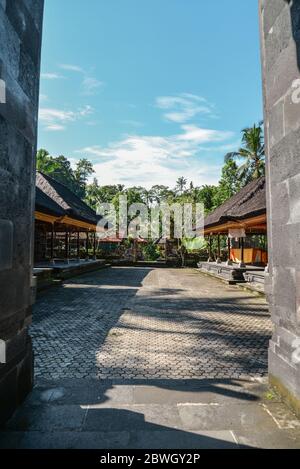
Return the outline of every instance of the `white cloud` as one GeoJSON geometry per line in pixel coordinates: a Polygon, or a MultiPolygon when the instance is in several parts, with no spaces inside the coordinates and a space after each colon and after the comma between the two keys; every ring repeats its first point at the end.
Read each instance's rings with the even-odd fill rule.
{"type": "Polygon", "coordinates": [[[54,131],[60,131],[65,130],[67,124],[73,122],[90,115],[93,111],[92,107],[87,105],[83,108],[81,108],[75,111],[58,109],[52,108],[40,108],[39,113],[39,119],[43,124],[45,130],[54,131]]]}
{"type": "Polygon", "coordinates": [[[45,94],[41,93],[39,97],[40,102],[43,102],[48,101],[48,96],[45,94]]]}
{"type": "Polygon", "coordinates": [[[162,184],[174,186],[177,178],[183,175],[198,185],[218,182],[221,166],[210,162],[207,157],[204,164],[200,152],[209,151],[209,145],[214,142],[223,142],[234,135],[230,132],[226,132],[197,128],[193,125],[193,129],[184,127],[182,133],[166,137],[158,136],[142,136],[132,135],[112,144],[105,148],[98,146],[92,146],[86,147],[75,152],[93,159],[96,174],[102,184],[122,183],[126,185],[142,185],[148,188],[154,184],[162,184]]]}
{"type": "Polygon", "coordinates": [[[65,126],[64,125],[56,124],[48,124],[46,128],[49,131],[61,131],[65,130],[65,126]]]}
{"type": "Polygon", "coordinates": [[[80,66],[71,64],[60,64],[60,68],[67,71],[71,71],[80,73],[84,73],[84,71],[80,66]]]}
{"type": "Polygon", "coordinates": [[[47,80],[52,80],[61,79],[65,78],[65,77],[59,74],[55,73],[41,73],[41,78],[47,80]]]}
{"type": "Polygon", "coordinates": [[[103,86],[104,84],[103,82],[96,79],[95,78],[86,76],[83,80],[82,85],[83,90],[83,94],[90,96],[95,94],[99,88],[103,86]]]}
{"type": "Polygon", "coordinates": [[[182,128],[184,131],[184,133],[179,135],[178,139],[182,141],[188,141],[193,142],[199,144],[209,142],[214,142],[223,141],[234,136],[232,132],[207,129],[200,128],[194,125],[183,125],[182,128]]]}
{"type": "Polygon", "coordinates": [[[187,122],[195,117],[195,116],[200,115],[208,117],[216,117],[214,106],[208,102],[205,98],[189,93],[182,93],[175,96],[163,96],[156,98],[156,107],[163,110],[168,112],[164,112],[164,118],[169,121],[177,123],[182,123],[187,122]]]}
{"type": "Polygon", "coordinates": [[[60,68],[66,71],[68,71],[78,73],[83,75],[82,86],[82,94],[87,96],[91,96],[96,94],[99,89],[103,86],[104,86],[104,82],[99,80],[96,78],[92,76],[85,70],[81,67],[77,65],[71,64],[60,64],[60,68]]]}

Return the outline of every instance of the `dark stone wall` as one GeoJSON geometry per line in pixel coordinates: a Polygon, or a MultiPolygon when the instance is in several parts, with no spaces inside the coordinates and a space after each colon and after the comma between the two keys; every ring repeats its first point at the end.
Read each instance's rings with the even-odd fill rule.
{"type": "Polygon", "coordinates": [[[267,167],[267,189],[269,244],[270,252],[269,278],[267,291],[275,330],[269,348],[269,368],[270,380],[285,396],[294,407],[300,411],[300,0],[260,0],[261,20],[261,40],[263,75],[267,167]]]}
{"type": "Polygon", "coordinates": [[[35,184],[34,177],[36,145],[41,39],[42,30],[43,0],[0,0],[0,215],[0,342],[0,423],[9,417],[31,388],[33,373],[32,349],[27,330],[31,320],[32,234],[35,184]]]}

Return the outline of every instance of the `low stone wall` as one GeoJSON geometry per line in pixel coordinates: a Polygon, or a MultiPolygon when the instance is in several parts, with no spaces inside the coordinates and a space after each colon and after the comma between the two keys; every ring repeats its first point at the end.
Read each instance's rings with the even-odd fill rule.
{"type": "Polygon", "coordinates": [[[246,272],[246,268],[241,268],[237,266],[232,266],[224,264],[219,264],[215,262],[202,262],[198,263],[198,267],[201,271],[205,273],[209,273],[225,281],[229,284],[245,283],[244,273],[246,272]]]}

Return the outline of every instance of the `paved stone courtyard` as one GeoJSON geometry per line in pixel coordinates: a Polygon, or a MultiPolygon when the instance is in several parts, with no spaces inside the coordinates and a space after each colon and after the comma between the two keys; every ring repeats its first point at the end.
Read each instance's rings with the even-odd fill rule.
{"type": "Polygon", "coordinates": [[[271,331],[271,323],[266,304],[264,300],[236,287],[225,285],[192,269],[161,269],[116,267],[92,273],[67,281],[63,287],[50,290],[39,298],[34,309],[31,331],[35,353],[35,370],[37,379],[84,378],[119,379],[152,379],[237,378],[263,376],[267,374],[267,349],[271,331]]]}
{"type": "Polygon", "coordinates": [[[98,449],[165,448],[169,449],[236,448],[300,448],[300,422],[267,386],[267,350],[271,329],[270,320],[264,300],[235,287],[231,287],[191,269],[178,270],[170,269],[120,268],[116,267],[85,275],[65,282],[64,286],[50,290],[40,296],[35,306],[31,331],[35,353],[36,382],[33,391],[0,433],[0,448],[94,448],[98,449]]]}

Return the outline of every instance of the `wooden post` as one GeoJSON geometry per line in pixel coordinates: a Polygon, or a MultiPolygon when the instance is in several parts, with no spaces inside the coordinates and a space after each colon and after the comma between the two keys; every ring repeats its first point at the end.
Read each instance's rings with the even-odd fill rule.
{"type": "Polygon", "coordinates": [[[94,232],[93,237],[93,259],[96,260],[96,232],[94,232]]]}
{"type": "Polygon", "coordinates": [[[245,265],[244,260],[244,238],[240,238],[241,254],[241,266],[244,266],[245,265]]]}
{"type": "Polygon", "coordinates": [[[212,256],[212,238],[210,234],[209,236],[209,257],[208,262],[212,262],[213,261],[212,256]]]}
{"type": "Polygon", "coordinates": [[[68,264],[69,261],[69,236],[68,229],[66,229],[65,236],[65,259],[68,264]]]}
{"type": "Polygon", "coordinates": [[[68,256],[70,260],[71,258],[71,247],[72,237],[72,233],[70,230],[68,234],[69,235],[68,238],[68,256]]]}
{"type": "Polygon", "coordinates": [[[54,224],[51,224],[51,237],[50,254],[50,263],[53,264],[54,264],[54,224]]]}
{"type": "Polygon", "coordinates": [[[229,235],[227,239],[228,252],[228,256],[227,265],[232,265],[231,256],[231,241],[229,235]]]}
{"type": "Polygon", "coordinates": [[[89,259],[89,251],[88,253],[89,245],[89,233],[87,230],[86,235],[86,261],[90,260],[89,259]]]}
{"type": "Polygon", "coordinates": [[[221,257],[221,249],[220,238],[220,234],[218,234],[217,237],[218,250],[217,263],[221,263],[222,262],[221,257]]]}
{"type": "Polygon", "coordinates": [[[80,233],[78,230],[77,235],[77,259],[80,263],[80,233]]]}

